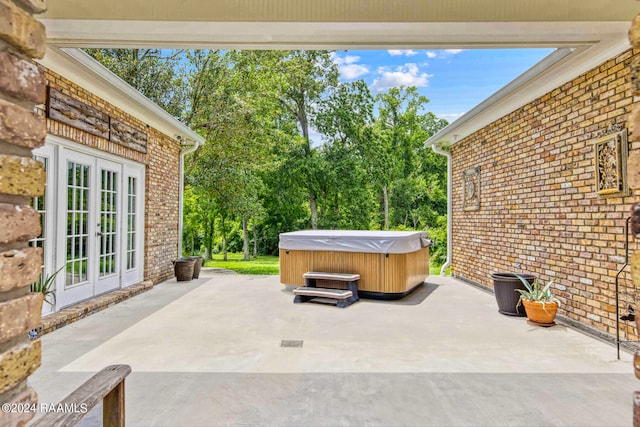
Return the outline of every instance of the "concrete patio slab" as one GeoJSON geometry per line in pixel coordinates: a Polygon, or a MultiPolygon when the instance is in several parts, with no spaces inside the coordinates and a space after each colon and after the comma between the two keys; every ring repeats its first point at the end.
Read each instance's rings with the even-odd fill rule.
{"type": "MultiPolygon", "coordinates": [[[[134,368],[126,383],[127,426],[240,426],[253,425],[286,426],[482,426],[606,426],[631,425],[631,393],[640,386],[633,376],[630,354],[623,353],[623,361],[616,360],[616,348],[562,325],[547,329],[528,325],[525,319],[499,315],[494,296],[450,278],[432,277],[408,299],[394,302],[363,300],[345,309],[311,303],[293,304],[293,294],[278,283],[278,276],[243,276],[205,272],[200,280],[185,284],[169,280],[148,292],[43,337],[43,365],[30,379],[42,402],[56,403],[102,367],[126,362],[134,368]],[[302,347],[280,347],[283,340],[302,341],[302,347]]],[[[82,425],[91,425],[101,417],[98,411],[91,412],[82,425]]]]}

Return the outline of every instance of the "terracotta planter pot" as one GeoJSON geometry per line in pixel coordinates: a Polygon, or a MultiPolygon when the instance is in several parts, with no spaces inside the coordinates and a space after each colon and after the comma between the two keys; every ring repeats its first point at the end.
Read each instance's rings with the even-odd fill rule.
{"type": "Polygon", "coordinates": [[[550,325],[554,324],[554,320],[558,307],[557,302],[549,302],[543,303],[535,301],[526,300],[522,300],[528,319],[532,322],[542,325],[550,325]]]}

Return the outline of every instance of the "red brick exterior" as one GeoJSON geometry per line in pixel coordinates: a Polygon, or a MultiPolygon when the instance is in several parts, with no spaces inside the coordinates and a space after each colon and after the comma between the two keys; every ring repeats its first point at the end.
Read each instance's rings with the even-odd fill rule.
{"type": "Polygon", "coordinates": [[[180,145],[178,141],[149,126],[141,120],[128,114],[61,76],[47,69],[43,69],[48,86],[76,99],[138,129],[143,130],[148,134],[147,154],[140,152],[53,120],[47,118],[47,130],[49,134],[58,136],[77,143],[146,165],[145,178],[146,187],[145,206],[145,250],[144,261],[145,265],[144,278],[157,283],[174,276],[172,262],[177,256],[178,234],[180,145]]]}
{"type": "MultiPolygon", "coordinates": [[[[627,117],[633,106],[633,98],[629,89],[629,63],[639,52],[627,51],[487,126],[452,146],[453,259],[452,272],[455,276],[491,287],[490,273],[498,271],[530,272],[545,280],[554,280],[562,303],[560,314],[607,333],[615,333],[615,274],[624,262],[624,226],[631,204],[639,200],[635,191],[629,197],[603,198],[596,195],[593,139],[611,124],[625,126],[627,117]],[[480,166],[481,206],[477,211],[463,211],[462,172],[480,166]]],[[[632,289],[630,273],[624,273],[622,283],[624,291],[632,289]]],[[[629,152],[640,148],[640,143],[629,143],[629,152]]],[[[638,247],[631,238],[631,253],[638,247]]],[[[630,322],[628,332],[636,334],[630,322]]]]}

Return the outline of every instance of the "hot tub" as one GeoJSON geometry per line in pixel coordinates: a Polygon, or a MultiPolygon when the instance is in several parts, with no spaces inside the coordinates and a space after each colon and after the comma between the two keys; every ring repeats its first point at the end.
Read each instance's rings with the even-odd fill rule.
{"type": "MultiPolygon", "coordinates": [[[[309,271],[317,271],[337,273],[359,273],[361,278],[358,284],[358,291],[361,296],[373,298],[396,299],[406,295],[423,282],[429,274],[429,241],[427,232],[371,231],[339,230],[307,230],[280,234],[279,244],[280,266],[280,282],[285,285],[305,286],[303,274],[309,271]]],[[[337,283],[323,282],[321,286],[339,288],[341,284],[337,283]]]]}

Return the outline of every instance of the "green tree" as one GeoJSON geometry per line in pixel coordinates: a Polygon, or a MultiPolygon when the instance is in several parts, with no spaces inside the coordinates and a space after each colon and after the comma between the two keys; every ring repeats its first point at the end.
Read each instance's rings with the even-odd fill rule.
{"type": "Polygon", "coordinates": [[[174,116],[180,118],[186,101],[188,89],[185,79],[185,73],[181,64],[185,56],[185,50],[139,49],[84,49],[88,54],[155,103],[174,116]]]}
{"type": "Polygon", "coordinates": [[[313,123],[319,106],[330,89],[338,85],[338,69],[332,60],[330,51],[296,50],[292,51],[269,51],[265,52],[245,51],[238,55],[241,59],[238,64],[249,70],[254,81],[263,81],[267,83],[262,95],[271,98],[271,106],[275,100],[282,110],[295,119],[300,137],[292,141],[296,145],[288,154],[297,156],[297,166],[294,171],[300,174],[298,183],[305,186],[308,196],[312,228],[318,228],[318,216],[317,197],[323,172],[316,152],[313,148],[310,136],[313,123]]]}

